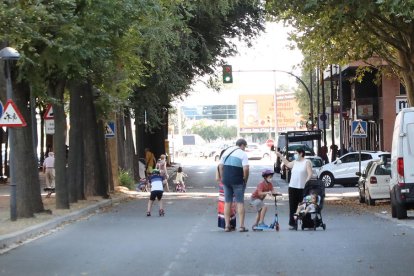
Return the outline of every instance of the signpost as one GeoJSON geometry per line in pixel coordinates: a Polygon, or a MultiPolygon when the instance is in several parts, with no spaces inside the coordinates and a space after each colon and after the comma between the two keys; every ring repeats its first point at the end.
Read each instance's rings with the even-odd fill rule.
{"type": "Polygon", "coordinates": [[[52,104],[48,104],[48,105],[46,108],[46,110],[43,117],[45,121],[45,133],[48,134],[52,135],[55,133],[54,116],[52,104]]]}
{"type": "Polygon", "coordinates": [[[105,138],[111,138],[115,137],[115,123],[112,121],[110,121],[106,123],[105,128],[105,138]]]}
{"type": "MultiPolygon", "coordinates": [[[[366,138],[367,136],[367,123],[366,121],[358,120],[352,122],[352,129],[351,127],[352,137],[355,138],[366,138]]],[[[359,143],[359,172],[361,175],[361,140],[359,143]]]]}

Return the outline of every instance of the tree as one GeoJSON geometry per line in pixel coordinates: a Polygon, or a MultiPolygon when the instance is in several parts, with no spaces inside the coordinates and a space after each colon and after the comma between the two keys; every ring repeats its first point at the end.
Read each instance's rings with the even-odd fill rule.
{"type": "MultiPolygon", "coordinates": [[[[330,64],[345,64],[357,60],[368,60],[373,57],[379,57],[386,61],[389,67],[402,79],[407,91],[407,95],[410,105],[414,105],[414,51],[412,46],[414,34],[414,24],[413,20],[414,2],[410,1],[399,1],[387,0],[377,1],[337,0],[317,1],[311,0],[267,0],[267,12],[277,20],[282,20],[296,28],[291,34],[291,38],[296,42],[298,47],[309,57],[308,63],[312,66],[318,65],[323,66],[330,64]]],[[[381,62],[372,62],[374,66],[381,67],[381,62]]]]}

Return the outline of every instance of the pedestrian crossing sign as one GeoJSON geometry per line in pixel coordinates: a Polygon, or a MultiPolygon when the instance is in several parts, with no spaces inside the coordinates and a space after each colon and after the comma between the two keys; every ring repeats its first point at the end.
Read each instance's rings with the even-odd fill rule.
{"type": "Polygon", "coordinates": [[[352,124],[352,137],[355,138],[366,138],[367,136],[367,122],[365,121],[353,121],[352,124]]]}
{"type": "Polygon", "coordinates": [[[24,119],[19,110],[15,104],[11,99],[9,99],[6,104],[4,110],[4,111],[0,118],[0,126],[7,127],[23,127],[27,125],[27,124],[24,119]]]}
{"type": "Polygon", "coordinates": [[[115,137],[115,123],[112,121],[105,123],[105,138],[111,138],[115,137]]]}

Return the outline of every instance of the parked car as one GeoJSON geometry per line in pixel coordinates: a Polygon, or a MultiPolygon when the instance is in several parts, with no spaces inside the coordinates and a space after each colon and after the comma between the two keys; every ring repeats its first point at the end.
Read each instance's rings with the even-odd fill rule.
{"type": "Polygon", "coordinates": [[[369,162],[365,170],[362,174],[357,173],[357,175],[360,175],[360,180],[358,184],[359,190],[359,200],[361,203],[364,202],[369,205],[375,205],[375,201],[381,199],[390,199],[389,186],[391,171],[390,157],[386,158],[385,159],[383,155],[383,160],[371,161],[369,162]]]}
{"type": "Polygon", "coordinates": [[[374,151],[361,151],[361,170],[359,170],[359,152],[354,152],[348,153],[342,156],[333,162],[324,165],[319,172],[319,179],[324,183],[325,187],[333,187],[335,183],[344,185],[345,186],[355,186],[358,182],[358,177],[355,172],[363,171],[366,167],[369,161],[374,160],[380,159],[384,155],[390,157],[390,152],[374,151]]]}
{"type": "Polygon", "coordinates": [[[312,165],[312,169],[313,173],[312,175],[312,179],[316,179],[318,178],[318,174],[320,170],[323,165],[323,161],[321,157],[317,156],[305,156],[305,159],[307,159],[311,161],[312,165]]]}
{"type": "Polygon", "coordinates": [[[414,209],[414,175],[413,171],[414,165],[414,108],[405,108],[399,112],[395,120],[392,144],[391,171],[390,193],[392,216],[400,219],[407,218],[407,209],[414,209]]]}
{"type": "Polygon", "coordinates": [[[379,161],[377,160],[372,160],[368,162],[366,168],[360,173],[359,171],[355,174],[360,177],[358,179],[359,201],[361,203],[365,203],[365,184],[367,173],[374,162],[379,161]]]}
{"type": "Polygon", "coordinates": [[[270,151],[271,150],[267,151],[260,145],[256,143],[248,143],[247,148],[246,146],[245,151],[249,159],[260,159],[265,158],[270,156],[270,151]]]}

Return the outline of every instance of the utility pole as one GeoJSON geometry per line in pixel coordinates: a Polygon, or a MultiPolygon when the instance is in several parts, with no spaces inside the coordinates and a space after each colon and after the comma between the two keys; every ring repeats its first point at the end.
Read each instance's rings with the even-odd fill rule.
{"type": "MultiPolygon", "coordinates": [[[[326,111],[325,94],[324,79],[324,75],[322,69],[320,69],[321,71],[320,75],[320,79],[322,87],[322,113],[325,117],[325,119],[326,119],[326,111]]],[[[325,120],[323,120],[323,132],[324,146],[328,145],[327,144],[326,131],[326,120],[325,120]]]]}
{"type": "Polygon", "coordinates": [[[333,67],[331,63],[330,65],[330,84],[331,88],[330,95],[331,115],[331,122],[330,120],[331,126],[331,137],[332,157],[331,161],[336,160],[336,157],[337,153],[335,149],[337,148],[335,144],[334,125],[334,94],[333,75],[333,67]]]}

